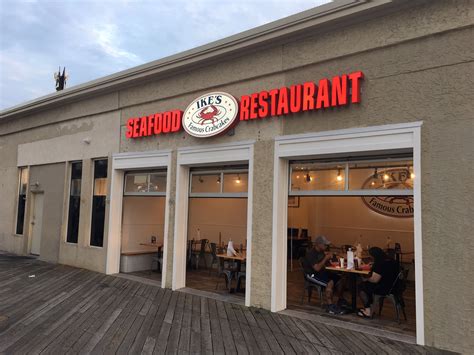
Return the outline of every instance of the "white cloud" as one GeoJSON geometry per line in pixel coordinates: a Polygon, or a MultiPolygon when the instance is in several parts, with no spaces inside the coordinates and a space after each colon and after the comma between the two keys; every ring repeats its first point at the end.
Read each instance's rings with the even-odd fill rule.
{"type": "Polygon", "coordinates": [[[105,54],[114,58],[127,60],[133,64],[141,62],[141,59],[137,55],[126,50],[120,48],[120,40],[118,35],[117,26],[114,24],[108,23],[110,24],[103,24],[100,26],[93,28],[83,28],[84,31],[89,31],[89,36],[92,42],[105,54]]]}
{"type": "Polygon", "coordinates": [[[118,1],[86,1],[80,0],[59,2],[47,0],[27,2],[0,0],[0,110],[54,91],[53,73],[58,70],[59,65],[66,67],[69,74],[68,87],[204,44],[290,15],[321,4],[327,0],[249,0],[231,1],[223,0],[171,0],[149,1],[124,0],[118,1]]]}

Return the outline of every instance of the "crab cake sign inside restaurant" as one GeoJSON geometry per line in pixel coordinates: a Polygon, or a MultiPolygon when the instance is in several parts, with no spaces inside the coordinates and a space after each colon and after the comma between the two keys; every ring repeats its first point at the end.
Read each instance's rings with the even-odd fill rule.
{"type": "Polygon", "coordinates": [[[194,100],[186,109],[183,114],[182,124],[185,131],[192,136],[202,138],[215,136],[225,132],[235,125],[238,112],[238,102],[232,95],[222,92],[213,92],[202,96],[194,100]]]}

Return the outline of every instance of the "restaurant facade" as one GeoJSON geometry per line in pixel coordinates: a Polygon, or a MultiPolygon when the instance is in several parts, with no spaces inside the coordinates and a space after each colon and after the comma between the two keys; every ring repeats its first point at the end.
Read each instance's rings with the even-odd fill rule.
{"type": "Polygon", "coordinates": [[[175,290],[186,287],[187,241],[205,237],[220,245],[232,240],[235,249],[246,250],[245,305],[280,311],[287,308],[287,277],[290,227],[298,227],[313,238],[322,233],[344,245],[358,239],[364,245],[389,245],[388,239],[401,243],[412,266],[417,343],[467,353],[473,346],[473,275],[472,188],[474,94],[473,37],[474,4],[467,1],[367,1],[341,0],[178,54],[61,91],[0,112],[0,250],[23,255],[37,254],[40,260],[84,268],[108,274],[137,270],[153,261],[148,259],[150,238],[162,245],[161,286],[175,290]],[[376,224],[375,218],[383,218],[385,225],[376,228],[329,226],[329,218],[351,214],[352,206],[366,209],[369,223],[376,224]],[[303,207],[320,212],[324,223],[318,226],[311,215],[301,222],[303,207]]]}

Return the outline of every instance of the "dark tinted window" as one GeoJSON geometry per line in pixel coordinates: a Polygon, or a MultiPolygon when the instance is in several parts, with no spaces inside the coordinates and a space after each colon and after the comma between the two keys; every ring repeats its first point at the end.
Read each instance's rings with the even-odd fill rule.
{"type": "Polygon", "coordinates": [[[94,161],[94,181],[93,194],[92,209],[91,232],[90,245],[102,247],[103,245],[105,212],[107,188],[107,159],[99,160],[94,161]]]}
{"type": "Polygon", "coordinates": [[[19,187],[18,192],[17,213],[16,230],[16,234],[23,234],[24,226],[25,211],[26,203],[27,192],[28,182],[28,168],[20,168],[19,187]]]}
{"type": "Polygon", "coordinates": [[[78,243],[78,231],[79,225],[80,207],[81,193],[82,171],[82,162],[73,162],[71,165],[71,178],[70,183],[69,204],[68,219],[67,238],[67,242],[72,243],[78,243]]]}

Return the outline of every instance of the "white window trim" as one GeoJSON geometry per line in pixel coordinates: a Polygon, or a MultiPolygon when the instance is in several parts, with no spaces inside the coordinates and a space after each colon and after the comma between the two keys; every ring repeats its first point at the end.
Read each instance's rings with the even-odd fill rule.
{"type": "MultiPolygon", "coordinates": [[[[294,171],[290,163],[288,191],[290,196],[365,196],[413,196],[413,189],[392,189],[388,190],[382,189],[350,189],[350,164],[359,163],[373,163],[393,161],[398,161],[401,159],[387,159],[385,160],[375,160],[347,161],[337,160],[333,162],[325,163],[320,163],[320,165],[334,166],[335,165],[344,165],[344,167],[337,170],[344,170],[344,189],[325,189],[303,190],[291,190],[292,182],[292,175],[294,171]]],[[[296,170],[297,172],[304,173],[304,170],[296,170]]],[[[383,172],[383,165],[381,168],[381,175],[383,172]]],[[[336,168],[332,169],[336,171],[336,168]]]]}
{"type": "Polygon", "coordinates": [[[170,188],[170,182],[171,150],[163,150],[161,151],[135,153],[119,153],[112,156],[111,182],[109,208],[109,219],[107,245],[106,274],[115,274],[120,272],[121,241],[122,227],[123,191],[125,171],[136,169],[166,169],[167,173],[164,225],[163,246],[162,285],[166,284],[166,278],[171,276],[167,268],[167,259],[169,220],[170,188]]]}
{"type": "Polygon", "coordinates": [[[409,123],[339,130],[324,132],[276,137],[275,139],[273,205],[272,277],[271,310],[275,312],[286,308],[287,279],[286,275],[287,261],[287,242],[286,238],[287,230],[287,213],[289,172],[289,159],[309,159],[316,156],[357,152],[369,152],[411,149],[413,153],[413,170],[416,177],[413,188],[414,202],[414,241],[415,255],[416,327],[416,335],[417,343],[421,345],[425,344],[424,333],[423,274],[422,255],[421,193],[421,141],[420,134],[422,122],[409,123]]]}
{"type": "Polygon", "coordinates": [[[239,174],[239,173],[248,175],[248,169],[221,169],[219,170],[213,170],[193,171],[190,172],[189,185],[189,197],[200,197],[204,198],[208,197],[212,198],[216,198],[220,197],[225,198],[246,198],[249,192],[224,192],[225,185],[224,180],[224,175],[227,174],[239,174]],[[192,192],[192,180],[194,175],[200,176],[211,175],[216,175],[219,174],[221,183],[220,184],[220,192],[192,192]]]}
{"type": "MultiPolygon", "coordinates": [[[[125,185],[124,183],[123,191],[123,195],[126,196],[162,196],[162,197],[166,196],[166,191],[152,192],[127,192],[125,189],[125,185]]],[[[129,176],[134,176],[146,174],[150,175],[152,174],[166,177],[167,176],[167,172],[159,171],[142,171],[138,172],[131,172],[133,173],[127,172],[124,177],[129,176]]]]}
{"type": "Polygon", "coordinates": [[[201,146],[187,147],[178,149],[177,164],[175,217],[173,270],[172,289],[175,290],[185,287],[186,279],[186,249],[187,233],[188,211],[190,167],[202,167],[211,165],[225,165],[229,164],[233,165],[248,164],[248,192],[247,225],[247,258],[245,300],[245,305],[250,307],[251,283],[252,232],[253,190],[253,164],[254,140],[220,145],[201,146]]]}

